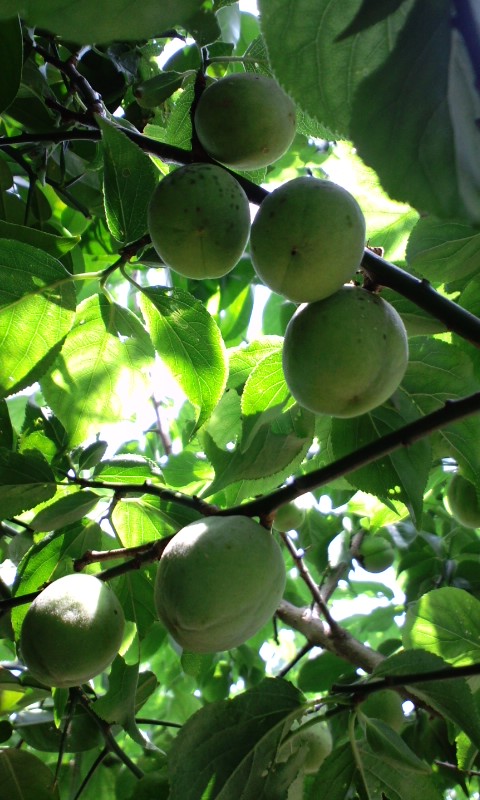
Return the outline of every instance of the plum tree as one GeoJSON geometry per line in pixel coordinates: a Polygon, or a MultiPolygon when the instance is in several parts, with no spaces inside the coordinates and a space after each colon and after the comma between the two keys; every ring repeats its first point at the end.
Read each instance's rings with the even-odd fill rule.
{"type": "Polygon", "coordinates": [[[392,306],[378,296],[363,289],[351,286],[343,288],[326,299],[300,307],[288,324],[285,334],[283,352],[283,370],[289,390],[298,403],[313,412],[348,418],[365,413],[386,401],[398,387],[404,375],[408,361],[408,340],[403,322],[392,306]]]}
{"type": "Polygon", "coordinates": [[[351,279],[359,266],[363,255],[365,242],[365,220],[359,204],[349,192],[333,182],[307,177],[298,177],[272,191],[262,203],[252,225],[251,236],[251,256],[256,273],[269,288],[295,302],[311,302],[323,299],[339,290],[343,284],[351,279]]]}
{"type": "Polygon", "coordinates": [[[238,262],[245,248],[250,232],[250,215],[248,199],[236,179],[221,167],[209,164],[193,164],[176,169],[160,181],[151,198],[148,215],[148,226],[153,245],[164,263],[182,275],[195,279],[216,278],[226,275],[238,262]]]}
{"type": "Polygon", "coordinates": [[[450,511],[453,517],[462,525],[468,528],[476,528],[480,527],[480,504],[474,484],[460,473],[456,473],[452,478],[449,483],[447,491],[447,500],[450,511]]]}
{"type": "Polygon", "coordinates": [[[305,511],[293,503],[289,503],[282,506],[277,510],[273,524],[274,529],[281,532],[285,532],[300,527],[305,518],[305,511]]]}
{"type": "Polygon", "coordinates": [[[284,154],[293,141],[296,126],[295,115],[295,105],[274,79],[262,75],[250,73],[237,73],[227,76],[209,85],[202,94],[196,109],[194,119],[196,132],[203,147],[212,158],[229,167],[246,170],[256,169],[270,165],[284,154]]]}
{"type": "Polygon", "coordinates": [[[189,652],[208,653],[230,649],[243,643],[258,631],[274,614],[281,600],[285,586],[286,574],[281,550],[271,533],[250,518],[239,516],[212,516],[191,523],[178,532],[164,550],[157,573],[155,585],[155,604],[158,615],[179,645],[189,652]]]}
{"type": "Polygon", "coordinates": [[[388,532],[382,530],[374,535],[366,535],[362,541],[359,550],[359,560],[363,568],[367,571],[374,573],[378,573],[382,572],[393,564],[395,553],[392,538],[388,532]]]}
{"type": "Polygon", "coordinates": [[[35,599],[29,608],[22,624],[19,647],[22,659],[32,675],[41,683],[49,686],[66,688],[79,685],[101,673],[111,662],[119,650],[122,641],[125,621],[122,608],[113,590],[104,582],[94,576],[86,574],[71,574],[58,579],[44,589],[35,599]]]}

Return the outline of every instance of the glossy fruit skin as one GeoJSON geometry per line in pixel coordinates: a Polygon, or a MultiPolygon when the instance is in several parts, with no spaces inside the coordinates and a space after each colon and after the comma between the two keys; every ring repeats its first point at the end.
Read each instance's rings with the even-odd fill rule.
{"type": "Polygon", "coordinates": [[[257,274],[270,289],[292,301],[300,303],[318,301],[331,295],[352,279],[359,267],[364,253],[366,224],[360,206],[352,195],[342,187],[332,182],[308,177],[300,177],[287,182],[269,194],[262,203],[252,225],[250,248],[253,266],[257,274]]]}
{"type": "Polygon", "coordinates": [[[452,515],[462,526],[469,528],[476,528],[480,527],[480,505],[474,484],[471,482],[460,473],[456,473],[452,478],[448,486],[447,495],[448,504],[452,515]]]}
{"type": "Polygon", "coordinates": [[[216,278],[224,276],[234,268],[243,254],[250,233],[250,211],[247,196],[236,179],[220,166],[209,164],[191,164],[173,171],[159,182],[151,198],[148,213],[148,226],[153,245],[164,263],[185,277],[196,279],[216,278]]]}
{"type": "Polygon", "coordinates": [[[248,640],[272,618],[282,598],[286,580],[285,566],[280,548],[271,533],[248,517],[236,516],[215,516],[201,519],[180,530],[165,548],[157,572],[154,597],[157,614],[177,643],[187,651],[197,653],[212,653],[236,647],[248,640]]]}
{"type": "Polygon", "coordinates": [[[404,325],[397,312],[377,295],[356,287],[343,287],[338,292],[323,300],[300,307],[292,318],[285,332],[283,351],[283,369],[287,385],[292,395],[299,404],[313,412],[343,418],[354,417],[365,413],[387,401],[398,387],[405,373],[408,361],[408,341],[404,325]]]}
{"type": "Polygon", "coordinates": [[[304,509],[300,508],[293,503],[287,503],[277,510],[273,524],[274,529],[280,532],[286,532],[300,527],[305,519],[305,513],[304,509]]]}
{"type": "Polygon", "coordinates": [[[99,674],[110,665],[122,643],[125,619],[122,608],[114,592],[106,583],[91,575],[85,574],[71,574],[56,580],[40,593],[32,603],[23,621],[20,640],[20,651],[23,660],[33,677],[46,686],[66,688],[82,684],[99,674]]]}
{"type": "Polygon", "coordinates": [[[279,159],[291,145],[296,132],[295,105],[273,78],[251,73],[236,73],[225,77],[209,85],[202,94],[196,109],[194,118],[196,133],[206,152],[215,160],[234,169],[249,170],[265,167],[279,159]]]}
{"type": "Polygon", "coordinates": [[[367,571],[373,573],[381,573],[392,565],[394,561],[395,553],[393,542],[389,534],[385,532],[379,532],[378,534],[372,535],[367,534],[360,546],[359,551],[361,566],[367,571]]]}

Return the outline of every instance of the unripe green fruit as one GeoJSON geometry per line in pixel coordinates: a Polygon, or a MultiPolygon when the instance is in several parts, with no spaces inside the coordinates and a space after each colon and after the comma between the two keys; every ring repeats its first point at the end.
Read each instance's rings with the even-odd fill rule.
{"type": "MultiPolygon", "coordinates": [[[[99,746],[104,740],[100,729],[93,718],[83,709],[79,708],[68,722],[66,735],[54,723],[53,712],[43,709],[35,709],[21,712],[15,716],[14,723],[15,729],[29,746],[37,750],[45,752],[58,752],[62,745],[64,753],[71,753],[87,751],[99,746]]],[[[66,721],[62,721],[63,728],[66,721]]]]}
{"type": "Polygon", "coordinates": [[[251,73],[236,73],[225,77],[208,86],[202,94],[196,109],[194,120],[197,135],[206,152],[214,159],[234,169],[250,170],[268,166],[282,156],[292,143],[296,129],[294,104],[273,78],[251,73]]]}
{"type": "Polygon", "coordinates": [[[35,598],[25,616],[21,630],[20,651],[24,662],[34,678],[44,685],[65,688],[80,685],[99,674],[110,665],[122,643],[125,619],[122,608],[113,590],[104,582],[89,574],[71,574],[54,581],[35,598]]]}
{"type": "Polygon", "coordinates": [[[391,566],[394,562],[395,552],[392,539],[387,532],[380,532],[375,535],[367,535],[363,540],[359,549],[359,558],[361,565],[367,572],[378,573],[382,572],[391,566]]]}
{"type": "Polygon", "coordinates": [[[363,256],[365,241],[365,219],[358,203],[348,191],[334,183],[309,177],[300,177],[286,183],[268,195],[261,205],[252,225],[250,250],[254,269],[263,282],[272,290],[295,302],[313,302],[332,295],[354,276],[363,256]]]}
{"type": "Polygon", "coordinates": [[[162,179],[153,193],[148,212],[148,226],[153,245],[164,263],[182,275],[194,279],[217,278],[225,275],[232,270],[243,254],[250,233],[250,214],[247,196],[235,178],[221,167],[209,164],[193,164],[179,168],[162,179]]]}
{"type": "Polygon", "coordinates": [[[288,325],[285,334],[283,352],[283,370],[289,390],[298,403],[313,412],[347,418],[363,414],[385,402],[395,392],[403,377],[408,363],[408,342],[405,328],[397,312],[377,295],[357,287],[344,287],[335,294],[323,300],[299,308],[288,325]]]}
{"type": "Polygon", "coordinates": [[[281,763],[301,747],[306,749],[305,761],[302,764],[302,769],[305,774],[312,774],[316,773],[327,756],[331,753],[333,744],[332,737],[329,727],[323,720],[313,725],[306,727],[303,725],[298,728],[298,733],[292,730],[292,734],[280,749],[278,759],[281,763]]]}
{"type": "Polygon", "coordinates": [[[405,725],[405,718],[402,706],[402,700],[399,694],[395,691],[386,689],[370,694],[361,705],[361,711],[371,718],[379,719],[387,724],[399,734],[405,725]]]}
{"type": "Polygon", "coordinates": [[[276,541],[268,531],[248,517],[236,516],[213,516],[191,523],[177,533],[162,553],[155,584],[155,604],[158,615],[174,638],[186,651],[201,653],[215,652],[237,647],[256,633],[274,614],[281,600],[285,586],[286,574],[282,553],[276,541]]]}
{"type": "Polygon", "coordinates": [[[452,516],[462,525],[469,528],[476,528],[480,527],[480,504],[474,484],[472,483],[460,473],[456,473],[452,478],[449,484],[447,492],[447,500],[452,516]]]}
{"type": "Polygon", "coordinates": [[[273,524],[273,528],[278,531],[283,532],[299,528],[302,524],[305,518],[305,511],[297,506],[293,503],[289,503],[282,506],[277,510],[273,524]]]}

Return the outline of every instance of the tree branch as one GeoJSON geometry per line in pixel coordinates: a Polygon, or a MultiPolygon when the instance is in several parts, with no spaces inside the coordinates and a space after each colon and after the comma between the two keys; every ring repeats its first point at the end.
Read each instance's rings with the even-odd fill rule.
{"type": "Polygon", "coordinates": [[[436,431],[450,424],[480,411],[480,391],[465,398],[453,401],[447,401],[443,407],[378,439],[339,459],[331,464],[294,479],[288,485],[260,498],[241,505],[215,512],[221,516],[231,515],[264,516],[273,512],[285,503],[292,501],[303,495],[374,461],[402,447],[406,447],[436,431]]]}

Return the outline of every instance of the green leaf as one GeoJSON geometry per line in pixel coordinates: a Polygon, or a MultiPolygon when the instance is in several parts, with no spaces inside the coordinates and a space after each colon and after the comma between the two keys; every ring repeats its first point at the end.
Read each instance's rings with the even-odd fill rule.
{"type": "MultiPolygon", "coordinates": [[[[379,733],[374,740],[374,749],[364,740],[358,741],[356,745],[357,758],[368,797],[379,799],[384,796],[391,800],[407,800],[405,798],[420,797],[424,800],[439,800],[438,788],[434,780],[430,767],[424,763],[424,774],[417,768],[411,768],[410,759],[415,754],[404,744],[410,755],[402,757],[400,751],[397,757],[390,751],[390,757],[386,759],[383,752],[380,759],[378,753],[379,737],[383,734],[379,733]]],[[[388,726],[382,725],[382,732],[394,734],[388,726]]],[[[397,740],[404,743],[399,736],[395,735],[397,740]]],[[[381,725],[377,720],[377,731],[381,725]]],[[[369,722],[370,731],[374,723],[369,722]]]]}
{"type": "Polygon", "coordinates": [[[155,349],[196,410],[197,419],[196,430],[209,418],[224,392],[227,378],[227,363],[225,346],[217,325],[202,303],[187,292],[180,290],[153,287],[142,291],[140,303],[155,349]]]}
{"type": "Polygon", "coordinates": [[[136,414],[146,413],[146,403],[151,391],[148,371],[153,362],[153,349],[147,334],[136,316],[131,312],[100,295],[91,297],[79,306],[76,320],[52,369],[41,381],[42,390],[49,405],[61,421],[69,435],[71,445],[79,444],[100,432],[104,434],[117,422],[133,419],[136,414]]]}
{"type": "Polygon", "coordinates": [[[362,5],[355,17],[345,31],[339,36],[339,40],[346,38],[354,34],[359,33],[383,20],[398,9],[405,0],[363,0],[362,5]]]}
{"type": "Polygon", "coordinates": [[[75,522],[81,519],[94,509],[101,499],[101,496],[89,490],[80,490],[67,495],[56,500],[38,512],[29,524],[35,531],[51,531],[75,522]]]}
{"type": "Polygon", "coordinates": [[[233,348],[228,351],[229,359],[229,375],[227,384],[228,388],[238,388],[244,384],[253,370],[259,362],[271,354],[280,352],[283,344],[283,338],[279,336],[265,336],[244,346],[233,348]]]}
{"type": "Polygon", "coordinates": [[[129,140],[122,130],[102,117],[97,116],[104,146],[104,191],[106,218],[110,231],[114,237],[124,245],[140,239],[147,232],[147,211],[151,196],[157,183],[156,171],[151,160],[136,144],[129,140]]]}
{"type": "Polygon", "coordinates": [[[480,661],[480,602],[466,591],[453,587],[444,587],[426,593],[417,601],[408,607],[403,633],[404,646],[408,648],[420,648],[439,656],[449,663],[457,666],[474,663],[480,661]]]}
{"type": "Polygon", "coordinates": [[[60,236],[26,226],[8,222],[4,220],[0,220],[0,239],[12,239],[34,247],[54,257],[59,259],[80,243],[80,236],[60,236]]]}
{"type": "Polygon", "coordinates": [[[241,407],[243,418],[242,450],[246,451],[257,431],[264,425],[268,425],[294,402],[285,381],[282,365],[282,351],[276,351],[259,362],[250,374],[245,384],[241,400],[241,407]]]}
{"type": "Polygon", "coordinates": [[[164,483],[161,472],[156,464],[145,457],[134,455],[119,455],[102,462],[95,468],[93,476],[95,480],[108,483],[129,484],[137,484],[141,485],[148,481],[155,479],[156,483],[164,483]]]}
{"type": "Polygon", "coordinates": [[[2,749],[0,753],[0,784],[3,797],[7,800],[59,800],[59,793],[58,784],[55,786],[53,773],[38,757],[31,753],[17,749],[2,749]]]}
{"type": "Polygon", "coordinates": [[[459,221],[447,221],[428,216],[420,219],[413,230],[408,244],[407,253],[409,264],[416,274],[436,283],[446,283],[473,275],[478,271],[480,247],[480,234],[477,228],[459,221]]]}
{"type": "Polygon", "coordinates": [[[179,25],[187,28],[200,44],[206,44],[218,37],[219,30],[212,12],[204,9],[206,5],[200,0],[164,0],[159,4],[157,0],[146,0],[140,5],[134,0],[104,0],[100,15],[97,0],[83,0],[81,6],[72,6],[70,0],[7,0],[1,5],[0,18],[6,18],[18,13],[31,25],[46,29],[78,44],[90,44],[117,41],[149,39],[179,25]]]}
{"type": "Polygon", "coordinates": [[[168,519],[166,512],[162,512],[160,501],[151,495],[145,495],[140,498],[126,498],[115,505],[112,514],[112,522],[122,547],[136,547],[151,542],[176,531],[175,523],[168,519]]]}
{"type": "Polygon", "coordinates": [[[15,516],[54,496],[57,489],[54,475],[48,464],[42,456],[32,457],[12,452],[0,446],[0,502],[3,518],[7,519],[15,516]]]}
{"type": "MultiPolygon", "coordinates": [[[[471,713],[474,700],[470,687],[466,679],[462,678],[451,678],[447,680],[437,680],[427,681],[417,684],[408,684],[408,690],[444,717],[452,721],[467,733],[473,743],[480,749],[480,722],[477,715],[471,713]]],[[[443,660],[432,653],[418,649],[414,649],[395,654],[384,661],[374,670],[373,677],[408,674],[419,674],[449,667],[443,660]]]]}
{"type": "Polygon", "coordinates": [[[171,751],[169,764],[171,791],[170,800],[196,800],[207,796],[213,800],[230,800],[235,797],[241,797],[247,800],[263,797],[264,785],[278,745],[291,724],[292,718],[302,707],[302,695],[290,684],[280,679],[266,679],[256,687],[231,700],[216,702],[208,705],[193,715],[183,727],[174,741],[171,751]]]}
{"type": "Polygon", "coordinates": [[[315,423],[313,414],[296,405],[276,417],[270,425],[262,425],[245,450],[238,446],[232,451],[226,451],[216,447],[212,439],[206,434],[204,438],[204,449],[215,470],[215,479],[202,495],[208,497],[235,483],[235,490],[230,498],[231,502],[237,502],[254,494],[264,493],[278,486],[281,482],[294,473],[303,460],[313,440],[315,423]]]}
{"type": "MultiPolygon", "coordinates": [[[[449,106],[452,50],[451,4],[448,0],[426,0],[415,5],[390,55],[378,69],[364,80],[356,93],[352,115],[351,135],[361,157],[376,170],[385,189],[391,197],[407,202],[424,213],[429,212],[441,218],[469,217],[478,223],[479,180],[474,168],[469,167],[466,156],[460,152],[461,144],[457,144],[453,110],[449,106]],[[397,158],[391,158],[391,143],[394,139],[397,158]],[[429,36],[423,35],[428,28],[429,36]]],[[[465,122],[461,136],[472,138],[475,125],[473,112],[469,132],[465,122]]]]}
{"type": "Polygon", "coordinates": [[[115,591],[122,605],[126,619],[134,622],[139,638],[143,639],[153,624],[159,620],[154,603],[154,584],[157,568],[155,564],[141,570],[135,570],[123,575],[114,582],[115,591]]]}
{"type": "MultiPolygon", "coordinates": [[[[415,522],[419,524],[422,515],[423,495],[431,464],[431,453],[429,444],[425,439],[407,448],[401,448],[367,466],[350,473],[346,476],[348,481],[357,488],[375,495],[387,501],[399,500],[407,506],[415,522]]],[[[394,431],[411,421],[416,415],[411,403],[406,399],[393,397],[392,403],[381,406],[369,413],[352,419],[342,420],[334,419],[332,425],[331,444],[335,458],[339,458],[353,452],[360,447],[394,431]]]]}
{"type": "Polygon", "coordinates": [[[328,795],[328,800],[344,800],[347,791],[353,780],[356,769],[351,747],[349,743],[335,748],[329,756],[324,761],[315,777],[314,781],[306,795],[306,800],[317,800],[323,794],[328,795]]]}
{"type": "MultiPolygon", "coordinates": [[[[431,337],[419,337],[409,341],[409,364],[401,388],[406,391],[421,415],[430,413],[441,407],[448,400],[458,399],[472,392],[478,391],[478,385],[473,376],[473,367],[468,355],[455,346],[431,337]]],[[[471,473],[473,478],[480,473],[480,453],[476,443],[480,436],[480,418],[476,415],[442,429],[437,435],[445,448],[445,452],[459,460],[471,473]]]]}
{"type": "Polygon", "coordinates": [[[76,305],[74,287],[64,266],[49,255],[27,244],[8,239],[0,239],[0,266],[2,273],[2,283],[0,289],[0,345],[2,356],[0,363],[0,395],[7,396],[24,388],[40,378],[51,364],[72,324],[76,305]]]}
{"type": "Polygon", "coordinates": [[[299,105],[301,109],[336,133],[339,138],[349,138],[351,108],[357,87],[372,72],[385,61],[405,20],[406,10],[412,6],[411,0],[403,4],[398,11],[367,30],[342,41],[336,40],[352,21],[360,7],[361,0],[346,3],[342,0],[278,0],[274,4],[267,0],[259,0],[261,28],[266,42],[270,62],[277,80],[299,105]]]}
{"type": "Polygon", "coordinates": [[[21,24],[19,18],[14,18],[0,22],[0,40],[2,43],[0,50],[0,73],[2,76],[2,80],[0,84],[0,113],[7,109],[15,98],[19,89],[21,81],[23,61],[23,44],[21,24]]]}
{"type": "Polygon", "coordinates": [[[113,662],[110,672],[108,690],[101,698],[93,703],[93,709],[97,715],[110,724],[119,724],[125,729],[132,739],[143,747],[149,747],[149,743],[139,729],[135,720],[135,703],[138,680],[138,664],[128,665],[121,656],[117,656],[113,662]]]}

